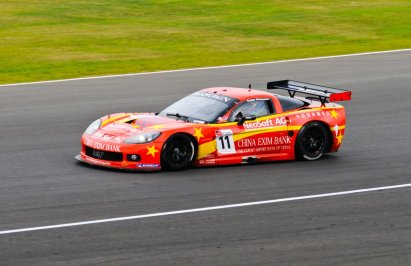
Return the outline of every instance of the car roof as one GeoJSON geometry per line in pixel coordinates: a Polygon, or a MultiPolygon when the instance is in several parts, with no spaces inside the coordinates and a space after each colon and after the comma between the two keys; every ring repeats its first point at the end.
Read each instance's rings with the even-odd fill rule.
{"type": "Polygon", "coordinates": [[[216,94],[226,96],[233,98],[235,98],[242,101],[251,97],[272,97],[273,95],[272,93],[265,91],[250,89],[243,88],[227,87],[214,87],[210,88],[207,88],[200,91],[205,92],[212,93],[216,94]]]}

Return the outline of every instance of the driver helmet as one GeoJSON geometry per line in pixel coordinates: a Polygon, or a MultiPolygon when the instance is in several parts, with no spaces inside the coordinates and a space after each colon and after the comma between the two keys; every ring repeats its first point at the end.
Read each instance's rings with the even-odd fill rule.
{"type": "Polygon", "coordinates": [[[242,112],[244,116],[251,116],[249,115],[258,116],[256,117],[266,114],[266,108],[265,103],[264,101],[256,100],[255,101],[249,102],[243,106],[242,110],[240,111],[242,112]]]}

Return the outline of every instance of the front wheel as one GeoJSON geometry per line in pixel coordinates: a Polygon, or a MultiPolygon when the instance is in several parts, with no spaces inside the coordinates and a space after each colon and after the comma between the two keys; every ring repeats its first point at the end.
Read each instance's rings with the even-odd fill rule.
{"type": "Polygon", "coordinates": [[[318,122],[311,122],[303,126],[297,136],[296,145],[296,156],[298,159],[309,160],[316,160],[322,157],[327,147],[329,140],[329,136],[325,126],[318,122]]]}
{"type": "Polygon", "coordinates": [[[188,167],[192,162],[194,158],[195,152],[195,146],[193,140],[188,136],[184,134],[175,134],[168,138],[164,145],[162,149],[161,158],[161,164],[163,169],[172,171],[181,170],[188,167]]]}

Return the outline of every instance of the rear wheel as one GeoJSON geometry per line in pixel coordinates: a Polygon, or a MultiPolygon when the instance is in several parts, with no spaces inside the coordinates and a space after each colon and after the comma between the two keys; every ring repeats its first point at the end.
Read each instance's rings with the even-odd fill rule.
{"type": "Polygon", "coordinates": [[[161,155],[161,164],[163,169],[168,170],[176,171],[177,170],[181,170],[190,166],[194,158],[195,152],[195,146],[193,140],[188,136],[184,134],[175,134],[168,138],[166,142],[163,147],[161,155]]]}
{"type": "Polygon", "coordinates": [[[298,159],[307,160],[316,160],[322,157],[327,148],[329,141],[329,135],[325,127],[321,123],[317,122],[311,122],[303,126],[303,127],[298,134],[296,144],[296,155],[298,159]]]}

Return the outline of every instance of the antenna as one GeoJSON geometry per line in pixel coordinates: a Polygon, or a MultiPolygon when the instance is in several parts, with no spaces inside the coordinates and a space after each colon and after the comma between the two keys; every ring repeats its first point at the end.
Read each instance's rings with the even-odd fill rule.
{"type": "Polygon", "coordinates": [[[251,84],[249,84],[248,89],[249,87],[249,91],[251,91],[251,84]]]}

